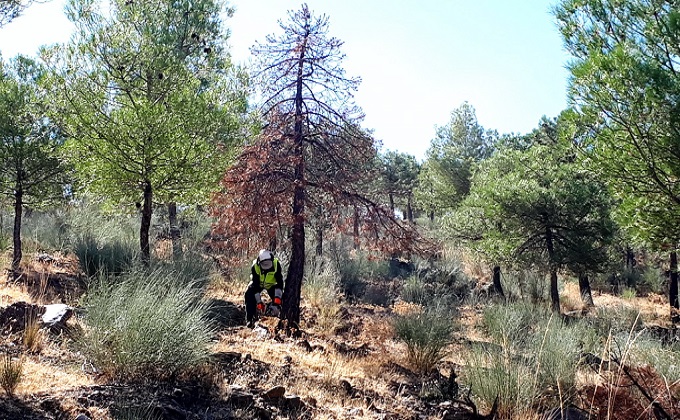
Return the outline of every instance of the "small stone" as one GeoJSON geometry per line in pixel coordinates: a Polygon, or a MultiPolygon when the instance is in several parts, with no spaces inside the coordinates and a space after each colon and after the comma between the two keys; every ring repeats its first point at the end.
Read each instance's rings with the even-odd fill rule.
{"type": "Polygon", "coordinates": [[[74,420],[91,420],[87,415],[83,414],[79,414],[74,420]]]}

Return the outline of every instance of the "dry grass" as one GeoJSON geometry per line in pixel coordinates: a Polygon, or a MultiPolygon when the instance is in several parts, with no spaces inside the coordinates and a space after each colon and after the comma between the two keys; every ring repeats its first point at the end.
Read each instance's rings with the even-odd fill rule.
{"type": "Polygon", "coordinates": [[[16,358],[9,354],[5,354],[0,361],[0,386],[8,396],[13,397],[17,388],[21,382],[23,377],[24,362],[22,357],[16,358]]]}
{"type": "MultiPolygon", "coordinates": [[[[298,394],[306,401],[315,400],[318,408],[314,413],[314,419],[374,419],[379,416],[373,407],[377,407],[394,418],[412,418],[417,398],[408,393],[419,386],[416,375],[411,375],[404,369],[407,350],[405,345],[395,340],[391,320],[394,316],[420,312],[423,306],[399,302],[392,307],[340,304],[328,317],[330,324],[323,321],[325,315],[318,309],[306,304],[303,314],[306,319],[317,318],[305,326],[306,331],[303,339],[277,338],[272,334],[261,334],[259,329],[252,330],[238,327],[223,330],[212,348],[213,352],[236,352],[249,355],[254,361],[265,364],[267,371],[259,376],[245,375],[228,375],[231,383],[222,385],[240,385],[247,388],[265,389],[277,385],[285,385],[287,394],[298,394]],[[370,350],[368,356],[349,356],[337,350],[336,343],[355,348],[366,344],[370,350]],[[362,396],[350,396],[344,388],[346,381],[362,396]],[[300,344],[304,338],[315,350],[307,352],[300,344]]],[[[62,337],[58,343],[51,337],[42,337],[42,348],[38,354],[25,354],[23,366],[23,378],[15,392],[22,397],[40,393],[55,394],[98,384],[96,378],[83,372],[81,366],[84,361],[65,344],[68,340],[62,337]]],[[[445,364],[459,373],[459,366],[464,364],[469,341],[483,342],[490,341],[479,325],[483,304],[459,307],[457,340],[446,349],[445,364]]],[[[615,296],[594,293],[595,307],[611,307],[623,305],[640,309],[645,319],[666,325],[668,319],[667,300],[653,295],[643,298],[633,298],[627,301],[615,296]]],[[[606,405],[625,403],[621,396],[595,401],[604,396],[603,390],[617,384],[616,379],[587,370],[578,371],[576,381],[585,396],[590,397],[589,403],[606,405]]],[[[246,269],[241,275],[213,283],[208,290],[209,297],[226,300],[237,305],[243,305],[243,294],[248,282],[246,269]]],[[[19,301],[33,302],[30,296],[20,285],[3,283],[0,279],[0,307],[19,301]]],[[[582,309],[577,283],[566,283],[561,294],[564,311],[582,309]]],[[[486,266],[466,264],[465,273],[472,277],[487,277],[491,274],[486,266]]],[[[94,418],[107,420],[112,417],[104,407],[89,407],[94,418]]],[[[533,420],[538,418],[535,411],[527,408],[518,418],[533,420]]],[[[264,319],[261,324],[273,332],[276,320],[264,319]]],[[[35,266],[35,268],[59,270],[63,268],[35,266]]],[[[458,255],[459,260],[467,261],[468,256],[458,255]]],[[[438,418],[420,414],[423,419],[438,418]]]]}

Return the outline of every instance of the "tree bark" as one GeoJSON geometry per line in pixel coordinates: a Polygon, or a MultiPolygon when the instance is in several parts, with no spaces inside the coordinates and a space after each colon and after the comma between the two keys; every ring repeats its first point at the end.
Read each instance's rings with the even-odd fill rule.
{"type": "Polygon", "coordinates": [[[407,201],[407,220],[412,223],[414,222],[413,208],[412,205],[412,195],[409,193],[407,201]]]}
{"type": "Polygon", "coordinates": [[[359,225],[359,214],[357,209],[355,207],[354,211],[353,230],[353,237],[354,241],[353,248],[354,250],[358,250],[360,247],[359,225]]]}
{"type": "Polygon", "coordinates": [[[500,296],[504,298],[505,298],[504,292],[501,283],[500,279],[501,275],[501,271],[500,266],[497,265],[493,267],[493,285],[495,293],[500,296]]]}
{"type": "Polygon", "coordinates": [[[550,291],[552,310],[556,312],[560,312],[560,306],[558,286],[557,269],[556,264],[554,260],[554,254],[553,235],[552,231],[550,227],[546,227],[546,241],[549,260],[550,272],[550,291]]]}
{"type": "Polygon", "coordinates": [[[392,214],[394,214],[395,208],[394,198],[393,193],[388,193],[390,209],[391,209],[392,214]]]}
{"type": "Polygon", "coordinates": [[[316,255],[320,257],[323,253],[323,228],[319,225],[316,230],[316,255]]]}
{"type": "Polygon", "coordinates": [[[298,61],[295,104],[294,141],[294,156],[297,160],[295,165],[293,203],[292,213],[293,221],[291,240],[292,253],[285,286],[282,311],[285,318],[288,322],[287,328],[299,328],[300,318],[300,310],[301,288],[304,274],[305,256],[305,222],[304,218],[305,202],[305,161],[303,139],[303,98],[302,94],[304,62],[308,37],[306,35],[301,42],[298,61]]]}
{"type": "Polygon", "coordinates": [[[150,243],[149,236],[152,214],[152,189],[150,181],[146,181],[144,186],[142,210],[140,228],[140,238],[141,260],[145,266],[149,266],[150,262],[150,243]]]}
{"type": "Polygon", "coordinates": [[[594,306],[594,303],[588,276],[584,271],[579,274],[579,288],[581,299],[583,303],[586,307],[590,307],[594,306]]]}
{"type": "Polygon", "coordinates": [[[626,250],[626,266],[629,270],[634,268],[636,264],[634,251],[629,247],[627,247],[626,250]]]}
{"type": "Polygon", "coordinates": [[[173,258],[177,259],[181,254],[180,232],[179,227],[177,221],[177,207],[176,202],[170,202],[167,206],[168,210],[169,222],[169,231],[171,239],[172,250],[173,258]]]}
{"type": "Polygon", "coordinates": [[[20,188],[15,189],[14,217],[13,236],[13,251],[12,266],[13,278],[17,278],[22,258],[21,223],[22,225],[23,197],[23,190],[20,188]]]}
{"type": "Polygon", "coordinates": [[[671,316],[671,320],[674,324],[680,322],[680,304],[678,294],[678,265],[677,252],[673,250],[670,254],[670,276],[669,295],[669,299],[671,316]]]}

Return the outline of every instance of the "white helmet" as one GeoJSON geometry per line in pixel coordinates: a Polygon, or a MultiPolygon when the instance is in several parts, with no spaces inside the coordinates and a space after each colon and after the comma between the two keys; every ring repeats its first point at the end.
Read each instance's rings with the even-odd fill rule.
{"type": "Polygon", "coordinates": [[[271,269],[273,265],[273,261],[274,257],[272,252],[268,250],[263,249],[259,252],[258,256],[257,261],[260,266],[261,267],[266,270],[267,270],[271,269]]]}
{"type": "Polygon", "coordinates": [[[258,261],[269,260],[273,260],[273,253],[270,251],[265,249],[261,249],[259,252],[258,257],[258,261]]]}

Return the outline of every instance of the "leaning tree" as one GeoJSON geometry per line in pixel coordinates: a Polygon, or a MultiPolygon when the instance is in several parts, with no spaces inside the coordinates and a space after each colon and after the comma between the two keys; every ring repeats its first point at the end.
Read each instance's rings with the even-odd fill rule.
{"type": "Polygon", "coordinates": [[[300,297],[305,264],[305,229],[322,215],[326,224],[364,239],[386,252],[394,252],[396,247],[409,252],[417,247],[418,232],[412,225],[398,220],[387,206],[381,205],[374,188],[379,178],[377,151],[373,140],[359,125],[363,116],[361,111],[353,102],[353,94],[359,83],[359,79],[347,77],[342,67],[341,41],[328,35],[328,16],[314,16],[304,4],[300,10],[289,12],[289,21],[280,23],[283,34],[268,36],[265,43],[258,43],[251,49],[259,65],[255,77],[261,92],[264,127],[260,136],[244,149],[236,164],[228,171],[223,181],[224,191],[213,199],[213,211],[218,217],[214,232],[224,239],[222,245],[237,251],[254,251],[259,247],[276,245],[277,231],[285,230],[291,253],[284,292],[283,313],[290,327],[298,327],[300,320],[300,297]]]}

